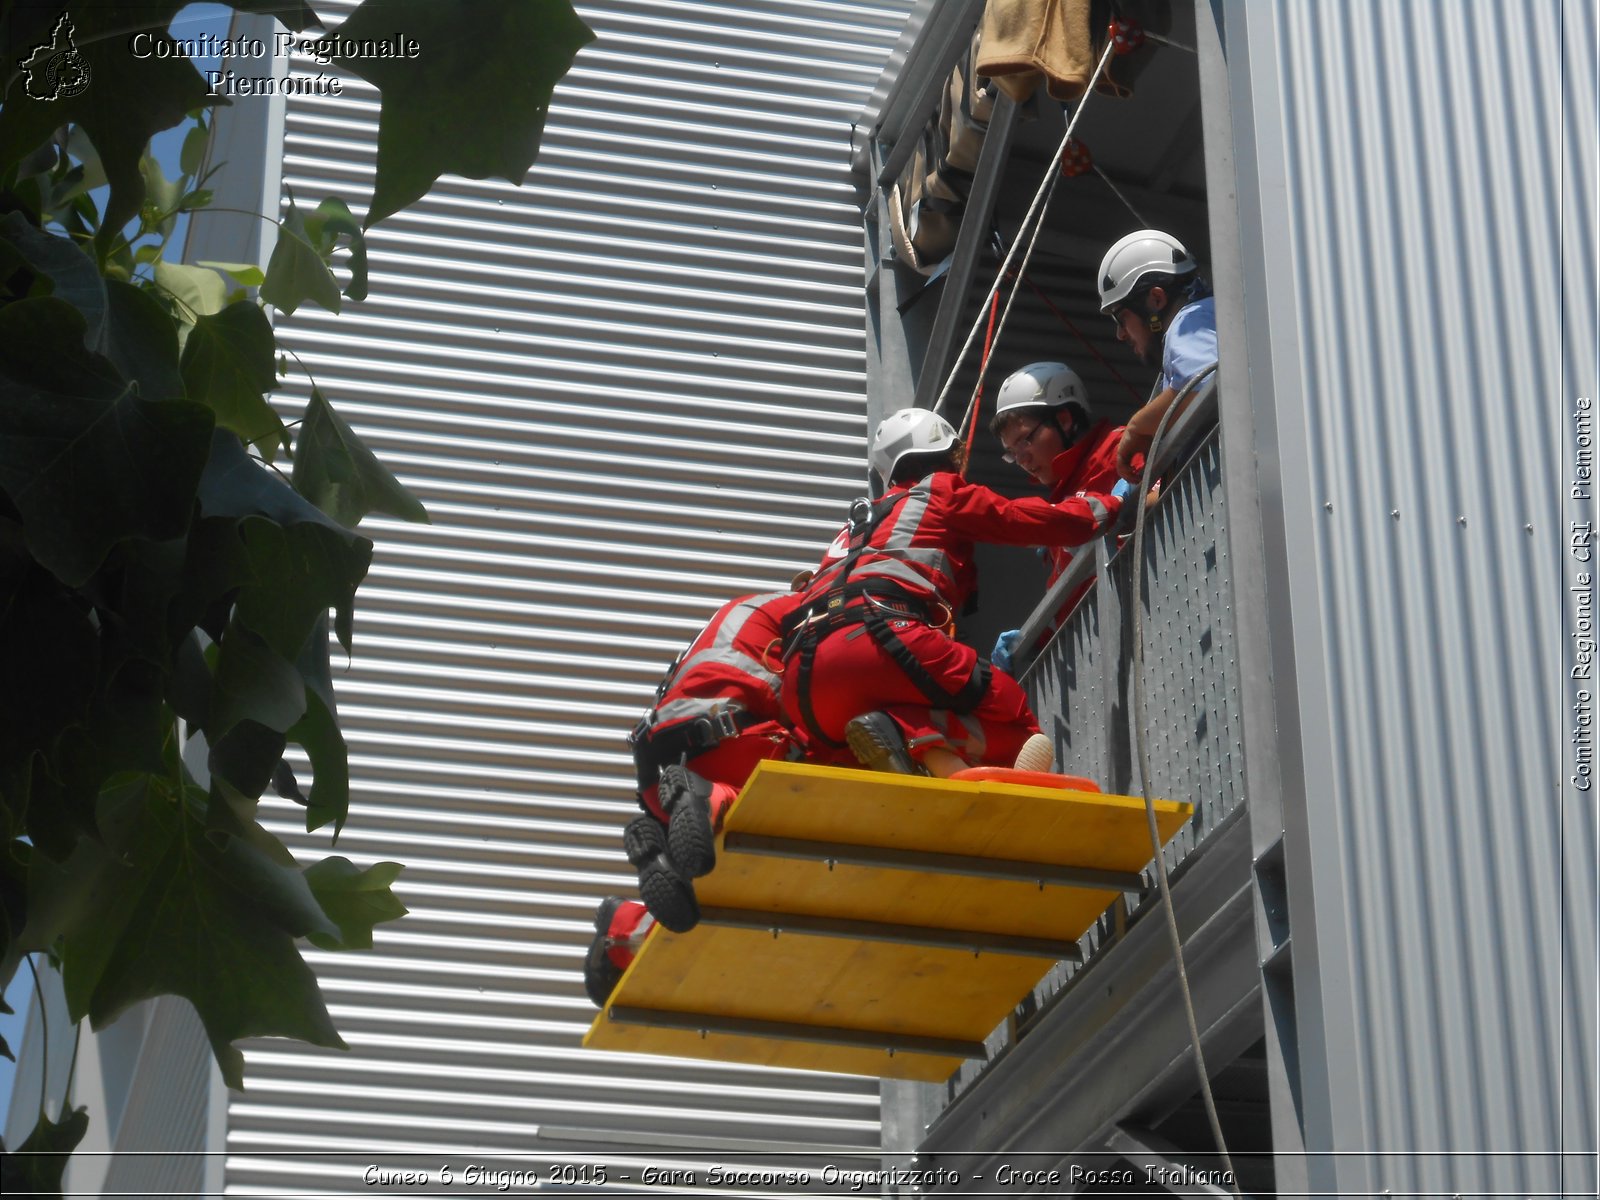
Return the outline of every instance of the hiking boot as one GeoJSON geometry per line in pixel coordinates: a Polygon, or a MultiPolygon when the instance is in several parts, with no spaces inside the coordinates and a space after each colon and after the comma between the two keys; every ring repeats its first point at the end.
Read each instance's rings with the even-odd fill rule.
{"type": "Polygon", "coordinates": [[[660,803],[670,817],[667,835],[669,853],[677,868],[691,878],[703,877],[714,868],[716,860],[712,806],[713,787],[708,781],[684,767],[675,765],[661,768],[659,788],[660,803]]]}
{"type": "Polygon", "coordinates": [[[849,747],[863,765],[873,770],[912,775],[927,774],[909,753],[903,733],[887,712],[872,712],[854,718],[846,725],[846,736],[849,747]]]}
{"type": "Polygon", "coordinates": [[[585,991],[598,1008],[604,1008],[624,973],[633,960],[653,922],[640,903],[613,896],[605,898],[597,910],[594,922],[596,934],[587,952],[584,967],[585,991]]]}
{"type": "Polygon", "coordinates": [[[1025,741],[1015,760],[1014,769],[1021,771],[1048,773],[1052,771],[1054,766],[1054,748],[1052,740],[1042,733],[1034,733],[1025,741]]]}
{"type": "Polygon", "coordinates": [[[670,931],[686,933],[698,923],[700,914],[690,877],[678,869],[669,854],[666,831],[652,815],[640,814],[625,827],[623,840],[626,857],[638,872],[640,894],[651,915],[670,931]]]}

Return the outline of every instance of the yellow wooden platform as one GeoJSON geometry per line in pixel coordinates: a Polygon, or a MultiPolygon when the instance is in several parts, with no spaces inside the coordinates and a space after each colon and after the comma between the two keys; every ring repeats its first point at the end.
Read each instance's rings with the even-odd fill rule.
{"type": "MultiPolygon", "coordinates": [[[[1077,957],[1079,939],[1122,889],[1135,890],[1152,853],[1142,799],[1003,783],[942,780],[791,763],[763,762],[727,816],[714,872],[695,883],[703,922],[686,935],[656,927],[583,1041],[586,1047],[932,1081],[947,1079],[965,1057],[982,1057],[982,1043],[1058,959],[1077,957]]],[[[1157,800],[1157,824],[1164,843],[1188,819],[1190,805],[1157,800]]]]}

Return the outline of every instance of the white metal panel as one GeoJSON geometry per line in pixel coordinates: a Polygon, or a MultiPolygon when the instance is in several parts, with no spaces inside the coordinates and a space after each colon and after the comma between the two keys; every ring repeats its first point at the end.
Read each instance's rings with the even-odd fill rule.
{"type": "Polygon", "coordinates": [[[1285,788],[1290,898],[1307,1149],[1361,1152],[1310,1161],[1312,1189],[1343,1194],[1395,1191],[1593,1194],[1593,1157],[1560,1160],[1564,1115],[1573,1151],[1593,1153],[1594,856],[1565,846],[1592,846],[1593,806],[1575,806],[1563,791],[1562,489],[1568,476],[1560,432],[1573,396],[1592,393],[1593,318],[1563,330],[1563,298],[1594,295],[1591,235],[1563,244],[1563,203],[1580,230],[1593,230],[1594,30],[1592,5],[1309,2],[1228,6],[1246,312],[1246,355],[1254,404],[1277,434],[1282,495],[1262,498],[1283,529],[1283,557],[1268,562],[1271,620],[1294,633],[1292,659],[1274,667],[1299,693],[1281,714],[1280,736],[1298,739],[1304,777],[1285,788]],[[1587,378],[1563,378],[1564,337],[1575,340],[1587,378]],[[1562,185],[1564,155],[1582,181],[1562,185]]]}
{"type": "MultiPolygon", "coordinates": [[[[378,548],[357,608],[354,657],[336,679],[352,767],[352,816],[337,850],[361,862],[392,858],[408,865],[397,888],[412,915],[381,930],[369,954],[310,954],[349,1054],[272,1041],[247,1048],[247,1091],[229,1102],[229,1194],[359,1193],[367,1155],[413,1150],[521,1152],[530,1166],[562,1153],[691,1148],[877,1147],[877,1082],[788,1071],[584,1053],[577,1044],[593,1013],[579,978],[595,903],[632,885],[618,833],[633,809],[631,762],[622,739],[673,654],[729,595],[784,585],[793,570],[813,563],[863,484],[865,419],[859,216],[848,177],[849,131],[903,22],[911,0],[596,0],[578,7],[598,35],[557,90],[539,163],[523,187],[453,178],[370,233],[372,295],[337,318],[309,308],[279,322],[279,336],[336,407],[431,510],[432,526],[369,520],[378,548]]],[[[376,91],[352,79],[343,98],[291,96],[285,112],[284,181],[301,204],[369,192],[378,116],[376,91]]],[[[310,854],[327,844],[297,832],[298,811],[276,807],[275,829],[310,854]]],[[[284,409],[292,419],[309,388],[295,382],[284,409]]]]}

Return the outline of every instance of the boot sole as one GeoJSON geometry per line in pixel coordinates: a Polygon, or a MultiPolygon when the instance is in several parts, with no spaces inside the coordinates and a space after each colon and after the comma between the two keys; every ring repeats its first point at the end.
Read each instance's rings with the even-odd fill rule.
{"type": "Polygon", "coordinates": [[[711,824],[710,804],[702,789],[694,784],[683,769],[669,767],[662,772],[661,784],[663,805],[670,813],[667,835],[668,850],[676,868],[691,878],[703,877],[714,868],[716,860],[715,839],[711,824]]]}
{"type": "Polygon", "coordinates": [[[871,770],[910,775],[923,775],[923,771],[905,748],[896,728],[889,730],[882,728],[883,722],[870,719],[871,715],[854,719],[846,727],[847,743],[859,762],[871,770]]]}

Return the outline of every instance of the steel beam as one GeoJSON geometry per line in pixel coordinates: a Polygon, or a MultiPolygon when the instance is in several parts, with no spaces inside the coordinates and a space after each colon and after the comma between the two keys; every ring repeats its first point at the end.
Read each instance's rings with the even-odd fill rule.
{"type": "Polygon", "coordinates": [[[701,924],[771,932],[775,936],[785,934],[842,938],[967,951],[977,956],[984,953],[1055,960],[1081,960],[1081,947],[1075,942],[974,931],[956,930],[774,912],[715,907],[701,907],[701,924]]]}
{"type": "Polygon", "coordinates": [[[1099,890],[1140,891],[1144,884],[1140,873],[921,851],[915,851],[731,832],[725,838],[726,851],[815,862],[840,865],[894,869],[1005,880],[1099,890]]]}
{"type": "Polygon", "coordinates": [[[981,254],[988,244],[994,209],[1002,186],[1017,120],[1017,105],[1003,92],[993,109],[951,257],[949,269],[943,281],[939,307],[917,383],[914,406],[924,408],[932,407],[965,339],[960,323],[981,254]]]}
{"type": "Polygon", "coordinates": [[[609,1019],[620,1024],[691,1031],[706,1034],[715,1033],[877,1049],[950,1057],[981,1058],[985,1055],[984,1043],[928,1037],[874,1030],[863,1030],[701,1014],[612,1004],[606,1011],[609,1019]]]}
{"type": "MultiPolygon", "coordinates": [[[[923,1156],[962,1153],[963,1170],[976,1166],[974,1150],[1003,1160],[1008,1153],[1092,1151],[1103,1145],[1118,1123],[1131,1119],[1157,1124],[1194,1094],[1198,1084],[1167,931],[1159,906],[1151,902],[1138,914],[1124,935],[1075,976],[1024,1033],[935,1123],[919,1151],[923,1156]]],[[[1229,816],[1183,865],[1174,885],[1174,901],[1184,946],[1188,979],[1209,1067],[1216,1073],[1261,1037],[1260,977],[1257,967],[1251,902],[1249,829],[1242,809],[1229,816]]]]}
{"type": "Polygon", "coordinates": [[[937,111],[939,93],[961,56],[966,52],[984,5],[984,0],[947,0],[928,16],[922,36],[918,38],[887,96],[872,139],[891,143],[875,179],[880,189],[894,182],[912,156],[924,122],[937,111]]]}
{"type": "Polygon", "coordinates": [[[1147,1179],[1154,1178],[1165,1193],[1194,1200],[1211,1200],[1231,1197],[1233,1192],[1196,1180],[1187,1179],[1186,1167],[1173,1156],[1182,1152],[1177,1147],[1147,1130],[1137,1129],[1124,1125],[1116,1128],[1106,1142],[1107,1149],[1144,1170],[1147,1179]]]}

